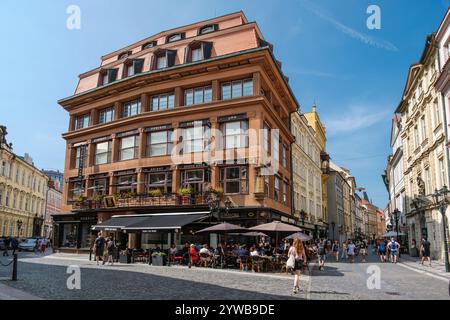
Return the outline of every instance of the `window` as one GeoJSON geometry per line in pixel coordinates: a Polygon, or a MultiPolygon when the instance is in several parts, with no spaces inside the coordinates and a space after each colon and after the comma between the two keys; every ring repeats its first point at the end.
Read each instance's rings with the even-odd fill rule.
{"type": "Polygon", "coordinates": [[[177,33],[167,36],[166,40],[166,44],[167,43],[173,42],[181,40],[185,38],[185,33],[177,33]]]}
{"type": "Polygon", "coordinates": [[[209,128],[206,126],[198,126],[194,127],[183,129],[183,153],[202,152],[206,147],[208,142],[209,136],[209,128]]]}
{"type": "Polygon", "coordinates": [[[196,48],[191,51],[191,61],[194,62],[198,61],[203,60],[202,48],[196,48]]]}
{"type": "Polygon", "coordinates": [[[186,106],[189,106],[194,104],[198,104],[207,103],[212,101],[212,89],[211,85],[206,87],[202,87],[191,89],[189,89],[185,90],[185,99],[184,101],[186,106]]]}
{"type": "Polygon", "coordinates": [[[198,34],[201,35],[210,33],[218,30],[218,24],[210,24],[212,25],[207,25],[199,29],[199,30],[198,34]]]}
{"type": "Polygon", "coordinates": [[[287,168],[287,155],[288,151],[287,150],[287,146],[285,145],[283,145],[282,151],[282,155],[281,162],[283,167],[287,168]]]}
{"type": "Polygon", "coordinates": [[[86,115],[77,116],[75,120],[75,128],[76,130],[86,128],[89,126],[90,120],[90,114],[84,114],[86,115]]]}
{"type": "Polygon", "coordinates": [[[162,56],[157,58],[157,69],[167,68],[165,67],[167,67],[167,58],[166,56],[162,56]]]}
{"type": "Polygon", "coordinates": [[[251,79],[247,79],[245,80],[241,80],[230,82],[223,83],[221,87],[222,87],[222,99],[225,100],[248,96],[254,95],[253,94],[253,80],[251,79]]]}
{"type": "Polygon", "coordinates": [[[270,195],[270,179],[269,175],[265,175],[264,178],[264,195],[267,197],[271,196],[270,195]]]}
{"type": "Polygon", "coordinates": [[[144,50],[155,47],[157,45],[157,41],[150,41],[152,42],[148,42],[142,45],[142,50],[144,50]]]}
{"type": "Polygon", "coordinates": [[[440,114],[439,105],[437,99],[434,103],[435,122],[435,126],[439,125],[441,123],[440,114]]]}
{"type": "Polygon", "coordinates": [[[185,63],[194,62],[203,60],[208,59],[211,57],[212,47],[212,42],[198,41],[194,41],[188,45],[185,50],[185,63]]]}
{"type": "Polygon", "coordinates": [[[415,148],[418,148],[420,144],[419,132],[418,129],[417,124],[414,128],[414,132],[415,144],[415,148]]]}
{"type": "Polygon", "coordinates": [[[118,61],[119,60],[126,58],[133,53],[130,51],[128,51],[126,52],[121,53],[118,57],[118,61]]]}
{"type": "Polygon", "coordinates": [[[182,186],[184,187],[188,187],[192,188],[194,194],[197,193],[202,193],[204,189],[205,185],[205,183],[209,183],[210,181],[210,173],[208,170],[202,169],[191,169],[193,170],[188,170],[182,171],[181,178],[182,176],[182,186]]]}
{"type": "Polygon", "coordinates": [[[273,146],[272,147],[272,155],[274,160],[278,162],[279,160],[280,151],[279,148],[280,142],[278,138],[273,138],[275,139],[272,139],[273,146]]]}
{"type": "Polygon", "coordinates": [[[445,184],[446,186],[446,178],[445,167],[443,159],[440,159],[439,162],[440,178],[441,182],[441,186],[442,188],[445,184]]]}
{"type": "Polygon", "coordinates": [[[99,85],[105,85],[113,82],[117,80],[118,68],[114,68],[116,69],[109,69],[103,70],[100,72],[99,85]]]}
{"type": "Polygon", "coordinates": [[[95,147],[95,164],[97,165],[109,163],[111,159],[111,141],[107,141],[105,142],[97,143],[95,147]]]}
{"type": "Polygon", "coordinates": [[[174,66],[177,53],[177,50],[159,49],[154,52],[154,54],[152,57],[151,66],[151,70],[156,70],[174,66]]]}
{"type": "Polygon", "coordinates": [[[120,139],[120,151],[119,160],[129,160],[133,159],[138,158],[139,150],[139,137],[137,136],[128,136],[130,137],[125,137],[120,139]]]}
{"type": "Polygon", "coordinates": [[[87,152],[86,151],[86,145],[84,145],[75,148],[75,161],[74,168],[79,168],[81,163],[83,168],[86,167],[87,152]]]}
{"type": "Polygon", "coordinates": [[[161,131],[148,133],[147,138],[147,156],[155,156],[170,155],[172,151],[173,143],[172,138],[173,130],[168,130],[166,131],[161,131]]]}
{"type": "Polygon", "coordinates": [[[281,200],[280,199],[280,178],[277,176],[275,176],[274,183],[274,199],[277,201],[281,200]]]}
{"type": "Polygon", "coordinates": [[[112,107],[101,110],[99,113],[99,123],[101,124],[113,121],[114,119],[114,108],[112,107]]]}
{"type": "Polygon", "coordinates": [[[117,189],[119,193],[134,192],[134,194],[137,190],[136,175],[123,175],[118,177],[117,182],[118,186],[117,189]]]}
{"type": "Polygon", "coordinates": [[[164,94],[153,96],[152,95],[151,102],[151,111],[156,111],[169,109],[173,109],[174,107],[174,94],[172,93],[166,93],[168,94],[164,94]]]}
{"type": "Polygon", "coordinates": [[[122,115],[124,118],[133,116],[139,114],[141,111],[141,104],[140,100],[136,100],[134,101],[128,102],[123,105],[123,113],[122,115]]]}
{"type": "Polygon", "coordinates": [[[425,117],[424,115],[421,119],[421,127],[422,141],[426,139],[427,136],[426,131],[426,124],[425,117]]]}
{"type": "Polygon", "coordinates": [[[248,121],[244,121],[226,122],[221,125],[221,131],[223,135],[223,140],[222,144],[225,149],[240,148],[244,148],[248,147],[248,121]]]}
{"type": "Polygon", "coordinates": [[[285,182],[283,182],[283,192],[282,203],[286,205],[287,204],[288,188],[288,184],[285,182]]]}
{"type": "Polygon", "coordinates": [[[248,193],[248,172],[247,167],[243,166],[239,166],[237,167],[229,167],[221,168],[220,173],[220,180],[225,194],[244,194],[248,193]]]}
{"type": "Polygon", "coordinates": [[[109,178],[100,178],[102,179],[97,179],[93,180],[93,187],[92,185],[93,194],[94,196],[99,195],[108,195],[109,193],[109,178]]]}
{"type": "Polygon", "coordinates": [[[124,78],[127,77],[128,77],[141,73],[143,68],[144,60],[145,59],[135,59],[128,62],[124,65],[124,78]]]}
{"type": "Polygon", "coordinates": [[[162,194],[171,194],[172,192],[172,172],[162,172],[158,173],[147,173],[145,179],[146,183],[145,188],[147,192],[151,190],[155,190],[156,189],[160,190],[162,194]]]}
{"type": "Polygon", "coordinates": [[[268,153],[270,149],[270,138],[269,140],[270,132],[270,127],[266,124],[264,124],[263,131],[263,144],[264,150],[268,153]]]}

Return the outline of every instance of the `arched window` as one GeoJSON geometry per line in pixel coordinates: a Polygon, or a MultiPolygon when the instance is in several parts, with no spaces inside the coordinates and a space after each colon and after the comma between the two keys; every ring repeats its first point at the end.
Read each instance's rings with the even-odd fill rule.
{"type": "Polygon", "coordinates": [[[181,33],[175,33],[167,36],[166,39],[166,43],[169,43],[181,40],[185,38],[185,33],[183,32],[181,33]]]}
{"type": "Polygon", "coordinates": [[[214,32],[218,30],[218,24],[209,24],[211,25],[206,25],[199,29],[198,34],[199,35],[207,34],[213,32],[214,32]]]}
{"type": "Polygon", "coordinates": [[[151,62],[151,70],[156,70],[171,67],[175,65],[175,63],[177,52],[176,50],[162,49],[160,49],[155,51],[152,57],[151,62]]]}
{"type": "Polygon", "coordinates": [[[157,47],[157,42],[156,40],[154,41],[147,42],[142,45],[142,50],[144,50],[155,47],[156,45],[157,47]]]}
{"type": "Polygon", "coordinates": [[[126,58],[132,54],[132,52],[131,51],[128,51],[124,52],[120,54],[119,53],[118,60],[120,60],[126,58]]]}

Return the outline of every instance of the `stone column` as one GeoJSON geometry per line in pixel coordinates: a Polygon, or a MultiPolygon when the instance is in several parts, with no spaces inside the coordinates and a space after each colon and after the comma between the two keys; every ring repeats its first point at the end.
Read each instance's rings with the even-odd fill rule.
{"type": "Polygon", "coordinates": [[[212,101],[219,101],[220,99],[221,92],[220,91],[220,85],[219,80],[213,80],[212,83],[212,101]]]}
{"type": "Polygon", "coordinates": [[[114,107],[114,116],[115,120],[117,120],[121,118],[121,103],[119,102],[115,102],[114,107]]]}
{"type": "Polygon", "coordinates": [[[261,92],[261,76],[259,72],[255,72],[254,74],[253,72],[253,95],[255,96],[259,96],[261,92]]]}
{"type": "Polygon", "coordinates": [[[139,153],[138,158],[143,158],[146,156],[146,152],[147,136],[144,128],[140,128],[138,129],[139,135],[139,153]]]}
{"type": "Polygon", "coordinates": [[[119,157],[119,146],[120,148],[119,141],[120,143],[119,138],[117,138],[116,134],[112,134],[112,144],[111,155],[112,161],[110,162],[114,163],[118,161],[119,157]]]}
{"type": "Polygon", "coordinates": [[[179,107],[184,105],[183,96],[183,91],[181,87],[176,87],[174,91],[174,108],[179,107]]]}
{"type": "Polygon", "coordinates": [[[90,125],[92,126],[98,124],[99,120],[99,118],[98,120],[99,114],[98,109],[92,109],[90,115],[90,125]]]}
{"type": "Polygon", "coordinates": [[[141,112],[148,112],[150,110],[149,95],[145,93],[144,93],[142,94],[141,95],[141,112]]]}
{"type": "Polygon", "coordinates": [[[138,170],[137,168],[137,194],[144,194],[145,192],[145,184],[144,186],[145,179],[145,175],[142,169],[143,168],[139,168],[138,170]]]}

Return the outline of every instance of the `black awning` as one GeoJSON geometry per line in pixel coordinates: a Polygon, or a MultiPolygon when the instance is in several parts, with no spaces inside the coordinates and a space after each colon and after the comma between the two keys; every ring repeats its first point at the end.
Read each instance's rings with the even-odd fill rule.
{"type": "Polygon", "coordinates": [[[143,221],[147,217],[141,216],[143,217],[135,216],[113,216],[112,218],[106,221],[92,227],[93,231],[94,230],[117,231],[122,230],[129,225],[143,221]]]}
{"type": "Polygon", "coordinates": [[[114,216],[110,219],[102,223],[92,227],[93,230],[118,231],[120,230],[133,231],[165,230],[179,229],[186,225],[199,220],[208,216],[209,212],[199,212],[197,213],[182,213],[160,214],[153,214],[122,216],[114,216]]]}
{"type": "Polygon", "coordinates": [[[136,222],[124,228],[124,230],[131,231],[138,231],[161,230],[168,230],[179,229],[184,226],[188,224],[192,223],[206,217],[208,213],[199,213],[197,214],[162,214],[148,215],[145,220],[136,222]]]}

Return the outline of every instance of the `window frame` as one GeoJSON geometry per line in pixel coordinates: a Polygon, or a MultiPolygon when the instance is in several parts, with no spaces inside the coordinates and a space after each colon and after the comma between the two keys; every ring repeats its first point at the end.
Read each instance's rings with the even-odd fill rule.
{"type": "Polygon", "coordinates": [[[139,150],[140,142],[139,135],[128,135],[130,136],[125,136],[120,138],[119,145],[119,161],[124,161],[133,160],[139,158],[139,150]],[[124,139],[128,139],[130,138],[134,138],[134,143],[132,147],[129,147],[123,148],[123,143],[124,139]],[[131,158],[124,159],[123,156],[125,150],[133,150],[133,157],[131,158]]]}
{"type": "Polygon", "coordinates": [[[169,92],[167,93],[163,93],[151,96],[150,99],[150,111],[153,112],[166,110],[170,110],[174,109],[175,103],[175,93],[173,92],[169,92]],[[166,101],[166,108],[161,108],[161,103],[162,97],[165,97],[166,101]],[[158,104],[156,110],[154,104],[155,99],[159,100],[158,101],[158,104]]]}
{"type": "Polygon", "coordinates": [[[128,101],[123,103],[122,108],[122,118],[127,118],[139,115],[139,113],[140,115],[142,110],[141,107],[141,100],[139,99],[135,99],[137,100],[128,101]],[[136,109],[137,109],[135,114],[132,114],[131,109],[134,104],[138,105],[137,106],[136,109]],[[126,108],[130,107],[130,112],[125,112],[126,108]]]}
{"type": "Polygon", "coordinates": [[[225,166],[220,168],[219,179],[221,185],[225,195],[245,195],[249,194],[249,174],[247,165],[239,166],[225,166]],[[228,192],[227,183],[239,183],[239,192],[228,192]],[[236,178],[231,178],[227,177],[229,170],[239,170],[239,176],[236,178]]]}
{"type": "Polygon", "coordinates": [[[114,107],[106,107],[108,108],[104,108],[99,111],[99,124],[103,124],[111,122],[115,120],[115,111],[114,107]],[[107,117],[105,116],[109,113],[111,113],[111,119],[112,120],[106,121],[107,117]],[[102,119],[102,114],[103,116],[103,122],[102,119]]]}
{"type": "Polygon", "coordinates": [[[173,138],[174,130],[172,129],[168,129],[170,130],[161,130],[149,132],[147,132],[146,157],[151,157],[166,156],[171,155],[173,148],[174,143],[173,138]],[[160,133],[165,133],[165,142],[152,143],[152,135],[155,134],[162,134],[160,133]],[[165,153],[161,154],[152,154],[152,146],[156,146],[154,145],[164,145],[165,147],[165,153]]]}
{"type": "Polygon", "coordinates": [[[90,113],[85,113],[87,114],[84,114],[76,116],[75,121],[75,130],[78,130],[90,127],[91,117],[90,113]],[[86,120],[87,118],[87,123],[85,126],[86,120]],[[81,118],[83,120],[80,122],[81,118]],[[80,126],[80,124],[81,122],[82,126],[80,126]]]}
{"type": "Polygon", "coordinates": [[[202,104],[211,103],[213,98],[212,85],[207,85],[207,86],[191,88],[187,89],[184,90],[184,106],[189,106],[202,104]],[[199,102],[196,101],[196,92],[201,90],[201,101],[199,102]],[[192,103],[187,103],[189,94],[192,95],[192,103]],[[205,97],[207,96],[206,92],[210,91],[210,99],[206,100],[205,97]]]}
{"type": "Polygon", "coordinates": [[[99,142],[95,144],[94,157],[94,163],[95,165],[99,165],[111,163],[112,142],[111,140],[110,140],[105,141],[99,142]],[[104,144],[107,143],[107,147],[106,151],[98,153],[98,145],[103,144],[104,144]],[[98,157],[101,155],[105,155],[106,153],[106,162],[99,163],[98,161],[98,157]]]}
{"type": "Polygon", "coordinates": [[[244,78],[246,79],[241,79],[222,82],[220,88],[221,86],[221,99],[224,100],[229,100],[241,98],[249,97],[253,96],[253,78],[244,78]],[[245,94],[245,84],[247,83],[251,83],[251,94],[245,94]],[[225,85],[230,87],[230,92],[229,97],[224,95],[224,89],[225,85]],[[239,89],[240,94],[236,94],[238,93],[234,91],[239,89]],[[235,83],[236,85],[236,89],[234,89],[235,83]],[[237,88],[238,84],[239,82],[239,88],[238,86],[237,88]]]}
{"type": "MultiPolygon", "coordinates": [[[[242,119],[244,120],[230,121],[224,122],[220,124],[220,129],[222,133],[221,149],[226,150],[230,149],[247,148],[249,147],[249,123],[248,119],[242,119]],[[227,125],[234,124],[239,122],[239,133],[235,134],[227,135],[227,125]],[[239,146],[228,146],[229,139],[235,137],[239,137],[239,146]],[[244,145],[242,145],[242,141],[244,141],[244,145]]],[[[236,141],[235,139],[231,141],[236,141]]]]}

